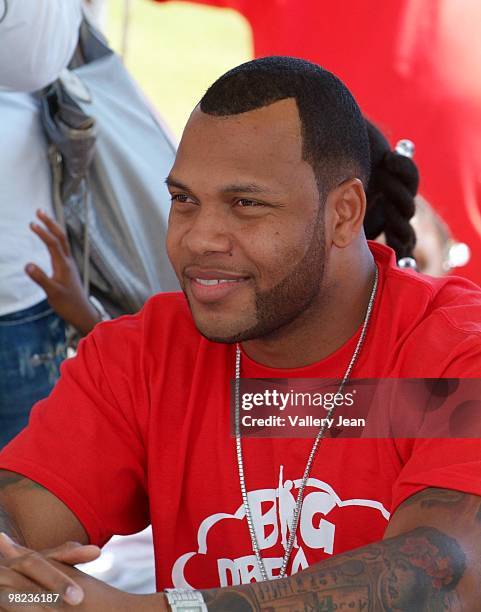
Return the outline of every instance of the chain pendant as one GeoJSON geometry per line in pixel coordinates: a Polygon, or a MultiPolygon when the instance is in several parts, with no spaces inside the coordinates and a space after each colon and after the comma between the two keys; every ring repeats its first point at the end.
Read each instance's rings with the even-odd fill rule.
{"type": "MultiPolygon", "coordinates": [[[[245,475],[240,428],[240,404],[239,397],[240,393],[241,353],[239,343],[236,347],[235,378],[235,432],[237,461],[241,494],[253,550],[263,582],[269,580],[258,542],[248,498],[248,494],[245,479],[245,475]]],[[[325,423],[320,429],[314,440],[306,465],[294,508],[289,538],[286,547],[281,568],[277,578],[281,579],[285,577],[295,540],[302,507],[305,489],[308,483],[310,472],[326,427],[325,423]]],[[[374,281],[360,336],[343,377],[337,393],[342,391],[351,374],[363,346],[377,291],[379,274],[376,264],[374,281]]],[[[327,414],[327,418],[330,418],[336,407],[332,407],[327,414]]]]}

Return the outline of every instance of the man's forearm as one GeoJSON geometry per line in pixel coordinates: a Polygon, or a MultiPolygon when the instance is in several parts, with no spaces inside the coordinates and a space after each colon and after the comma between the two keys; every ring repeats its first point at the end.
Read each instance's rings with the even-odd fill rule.
{"type": "Polygon", "coordinates": [[[256,611],[277,612],[349,610],[368,611],[407,610],[413,611],[462,610],[462,605],[456,588],[466,569],[465,555],[457,541],[434,528],[419,528],[400,536],[374,543],[362,548],[339,555],[315,565],[289,578],[227,588],[202,591],[208,608],[214,612],[221,611],[251,612],[256,611]]]}
{"type": "Polygon", "coordinates": [[[68,575],[71,578],[82,588],[85,595],[83,602],[71,610],[78,612],[121,612],[130,612],[134,610],[137,612],[166,612],[169,608],[162,593],[156,593],[149,595],[135,595],[121,591],[74,568],[54,561],[51,563],[68,575]]]}
{"type": "MultiPolygon", "coordinates": [[[[208,610],[215,612],[294,612],[303,611],[330,612],[336,610],[368,611],[373,612],[399,610],[431,612],[445,610],[456,612],[465,608],[456,587],[466,571],[465,555],[456,540],[433,528],[418,528],[408,533],[339,555],[315,565],[289,578],[233,587],[203,591],[208,610]]],[[[81,586],[85,594],[84,601],[75,609],[79,612],[116,611],[160,612],[170,609],[161,593],[141,596],[123,593],[68,566],[52,562],[81,586]]]]}
{"type": "MultiPolygon", "coordinates": [[[[453,538],[434,528],[424,527],[328,559],[288,578],[232,587],[202,591],[209,611],[216,612],[294,612],[304,611],[329,612],[336,610],[376,612],[398,610],[413,612],[435,612],[446,610],[453,612],[474,608],[468,606],[456,587],[467,571],[466,557],[459,543],[453,538]]],[[[101,601],[103,611],[125,609],[116,607],[121,600],[126,610],[135,604],[135,610],[148,612],[169,610],[165,597],[161,593],[144,596],[135,596],[123,594],[87,576],[79,577],[77,571],[69,567],[68,571],[83,586],[86,597],[78,612],[96,610],[101,601]]]]}

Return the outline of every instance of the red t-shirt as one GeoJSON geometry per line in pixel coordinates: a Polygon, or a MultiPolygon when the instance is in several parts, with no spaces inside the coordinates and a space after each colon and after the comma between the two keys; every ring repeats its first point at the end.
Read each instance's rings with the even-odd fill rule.
{"type": "MultiPolygon", "coordinates": [[[[91,542],[102,545],[114,534],[130,534],[152,522],[156,556],[158,588],[189,585],[202,588],[255,580],[257,571],[241,499],[234,441],[230,434],[230,381],[234,375],[235,347],[207,341],[197,332],[183,294],[154,295],[139,314],[100,324],[80,345],[77,357],[63,363],[61,379],[48,399],[36,404],[28,427],[0,453],[0,468],[16,471],[40,483],[66,503],[84,525],[91,542]]],[[[325,557],[382,539],[390,513],[407,497],[428,486],[446,487],[481,495],[481,440],[325,439],[320,446],[306,491],[297,540],[288,569],[288,575],[325,557]]],[[[390,248],[371,244],[380,270],[380,285],[365,343],[352,377],[479,377],[481,373],[481,291],[467,280],[456,278],[435,279],[397,268],[390,248]]],[[[243,443],[247,485],[252,513],[267,571],[275,576],[281,564],[293,503],[312,443],[309,439],[247,439],[243,443]]],[[[342,377],[360,332],[322,362],[288,371],[261,366],[243,355],[242,376],[251,378],[342,377]]]]}

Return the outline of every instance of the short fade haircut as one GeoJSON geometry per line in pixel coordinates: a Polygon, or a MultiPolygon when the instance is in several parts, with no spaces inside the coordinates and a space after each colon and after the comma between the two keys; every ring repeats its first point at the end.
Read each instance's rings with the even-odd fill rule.
{"type": "Polygon", "coordinates": [[[199,103],[202,113],[217,116],[231,116],[258,109],[288,98],[296,100],[301,126],[303,158],[313,168],[321,200],[325,199],[328,192],[343,180],[358,177],[366,188],[370,172],[369,144],[365,122],[357,103],[347,88],[335,75],[313,63],[292,57],[270,56],[247,62],[227,72],[211,85],[199,103]]]}

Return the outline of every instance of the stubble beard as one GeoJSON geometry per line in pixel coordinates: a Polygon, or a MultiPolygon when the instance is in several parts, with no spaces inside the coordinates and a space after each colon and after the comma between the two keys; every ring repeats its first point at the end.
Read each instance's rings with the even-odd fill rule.
{"type": "Polygon", "coordinates": [[[322,292],[326,262],[325,233],[323,214],[324,208],[321,204],[316,218],[309,247],[303,257],[291,272],[275,286],[267,291],[255,291],[255,311],[256,323],[251,327],[229,336],[218,336],[208,335],[198,328],[199,332],[210,341],[227,344],[237,343],[256,339],[274,337],[282,333],[283,329],[292,324],[305,313],[322,292]]]}

